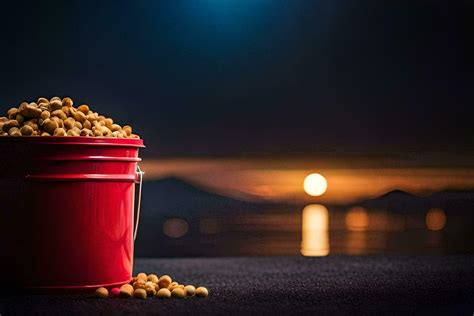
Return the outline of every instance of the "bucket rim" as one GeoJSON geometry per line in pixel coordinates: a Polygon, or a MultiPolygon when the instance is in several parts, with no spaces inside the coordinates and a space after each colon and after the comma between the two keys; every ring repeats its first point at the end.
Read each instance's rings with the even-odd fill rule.
{"type": "Polygon", "coordinates": [[[142,148],[145,147],[143,139],[126,138],[98,137],[72,136],[0,136],[0,143],[24,143],[47,144],[75,145],[108,146],[115,146],[138,147],[142,148]]]}

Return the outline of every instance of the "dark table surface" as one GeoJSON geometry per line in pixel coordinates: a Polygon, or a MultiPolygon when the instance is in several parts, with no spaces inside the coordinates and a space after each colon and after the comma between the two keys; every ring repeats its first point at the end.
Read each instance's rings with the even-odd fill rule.
{"type": "Polygon", "coordinates": [[[321,258],[287,257],[196,258],[190,259],[136,259],[135,273],[142,271],[169,274],[179,282],[205,286],[210,290],[210,296],[205,299],[192,298],[183,300],[176,299],[160,300],[152,297],[146,300],[130,299],[97,299],[90,294],[72,295],[24,295],[2,296],[0,300],[0,315],[39,313],[69,314],[138,313],[172,314],[285,313],[293,314],[308,313],[328,314],[339,313],[398,313],[402,312],[434,314],[456,313],[472,316],[474,312],[474,255],[422,256],[379,255],[375,256],[332,256],[321,258]]]}

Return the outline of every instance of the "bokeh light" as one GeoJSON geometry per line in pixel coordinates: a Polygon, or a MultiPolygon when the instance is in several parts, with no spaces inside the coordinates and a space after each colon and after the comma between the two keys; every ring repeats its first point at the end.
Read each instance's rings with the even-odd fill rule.
{"type": "Polygon", "coordinates": [[[350,209],[346,215],[345,219],[345,223],[348,230],[353,231],[363,231],[367,230],[369,223],[369,217],[367,212],[364,208],[360,207],[355,207],[350,209]]]}
{"type": "Polygon", "coordinates": [[[430,230],[437,231],[441,230],[445,227],[446,223],[446,216],[445,212],[441,209],[437,208],[433,208],[428,211],[425,219],[427,228],[430,230]]]}
{"type": "Polygon", "coordinates": [[[314,196],[319,196],[325,193],[327,189],[327,180],[321,175],[317,173],[313,173],[309,175],[304,179],[304,184],[303,184],[305,192],[309,195],[314,196]]]}
{"type": "Polygon", "coordinates": [[[186,235],[189,229],[188,223],[184,220],[179,218],[171,218],[167,220],[166,220],[163,225],[163,233],[167,236],[173,238],[178,238],[183,236],[186,235]]]}

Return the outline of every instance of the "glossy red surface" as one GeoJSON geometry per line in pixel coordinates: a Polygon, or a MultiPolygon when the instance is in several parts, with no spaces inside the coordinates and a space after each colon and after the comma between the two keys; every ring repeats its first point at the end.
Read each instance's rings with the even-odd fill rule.
{"type": "Polygon", "coordinates": [[[0,137],[0,250],[2,254],[0,265],[2,278],[22,287],[78,289],[96,286],[120,284],[130,281],[133,265],[133,237],[135,182],[139,148],[144,147],[142,140],[130,139],[71,137],[0,137]]]}

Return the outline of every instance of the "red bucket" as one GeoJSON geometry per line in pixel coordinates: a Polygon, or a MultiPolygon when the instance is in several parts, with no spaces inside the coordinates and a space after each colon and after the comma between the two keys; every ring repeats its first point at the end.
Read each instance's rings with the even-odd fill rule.
{"type": "Polygon", "coordinates": [[[135,185],[141,182],[143,173],[138,168],[138,149],[144,147],[142,139],[69,137],[0,137],[0,225],[1,279],[21,287],[47,289],[83,289],[93,287],[119,285],[130,281],[132,276],[134,236],[138,223],[134,221],[135,185]]]}

